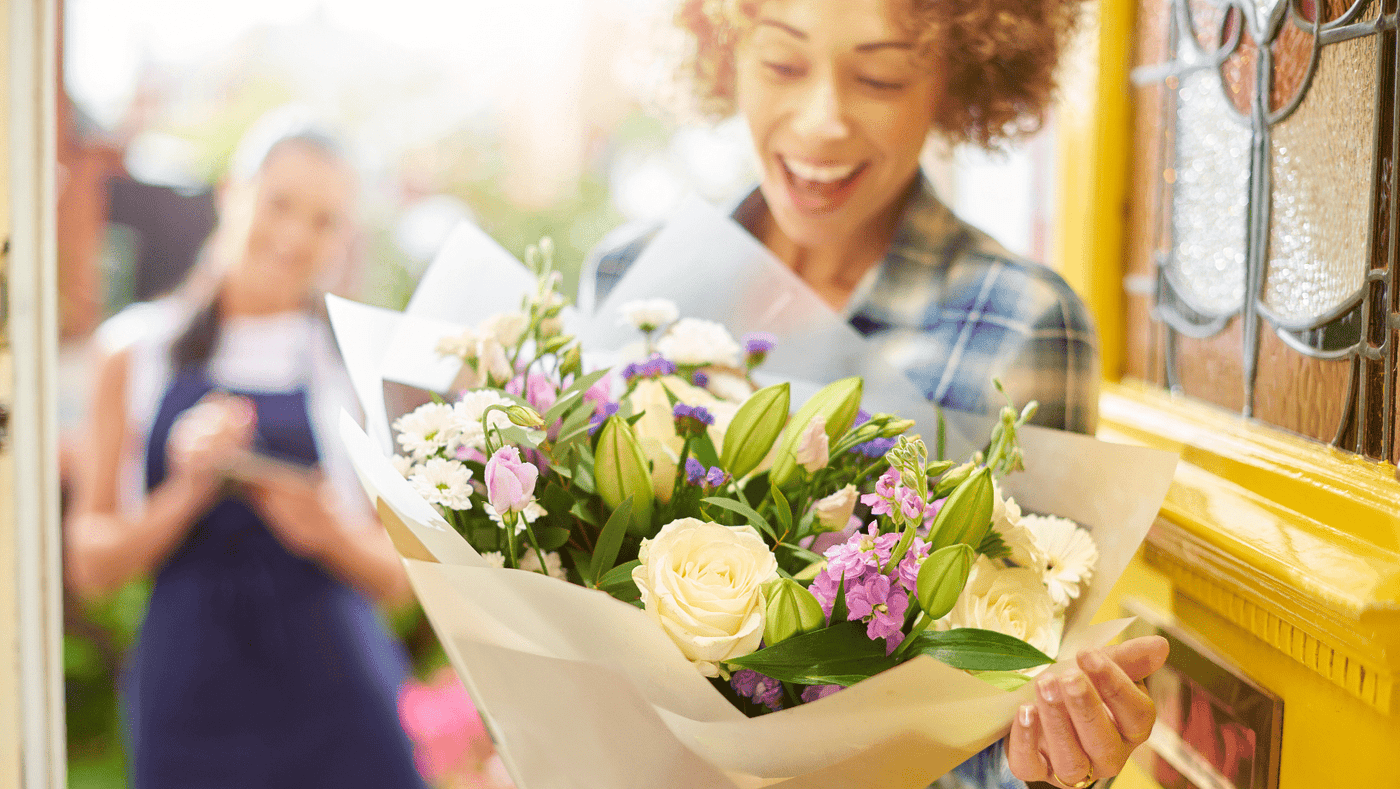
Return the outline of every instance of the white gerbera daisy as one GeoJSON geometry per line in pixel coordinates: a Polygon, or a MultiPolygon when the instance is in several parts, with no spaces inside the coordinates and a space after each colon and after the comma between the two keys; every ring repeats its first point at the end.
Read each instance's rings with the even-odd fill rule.
{"type": "MultiPolygon", "coordinates": [[[[544,553],[544,568],[549,576],[562,580],[567,580],[566,573],[562,565],[562,561],[557,552],[550,551],[544,553]]],[[[538,573],[541,568],[540,560],[534,549],[530,548],[521,560],[519,569],[538,573]]]]}
{"type": "Polygon", "coordinates": [[[409,481],[414,485],[416,491],[430,503],[439,505],[453,510],[464,511],[472,508],[471,495],[473,491],[471,484],[472,471],[459,461],[433,458],[422,465],[409,481]]]}
{"type": "Polygon", "coordinates": [[[452,406],[441,403],[428,403],[396,420],[393,426],[397,432],[400,445],[416,460],[422,460],[446,448],[457,435],[457,421],[454,417],[452,406]]]}
{"type": "Polygon", "coordinates": [[[1045,556],[1044,564],[1040,569],[1042,578],[1055,604],[1062,609],[1079,596],[1081,585],[1089,583],[1100,554],[1089,532],[1068,519],[1055,516],[1026,515],[1020,521],[1031,533],[1036,545],[1045,556]]]}
{"type": "MultiPolygon", "coordinates": [[[[484,451],[486,446],[482,418],[487,408],[493,405],[509,406],[515,403],[491,389],[479,389],[466,392],[456,404],[452,406],[452,422],[455,432],[456,445],[484,451]]],[[[503,411],[493,411],[489,417],[489,424],[494,428],[502,429],[511,425],[508,417],[503,411]]]]}
{"type": "MultiPolygon", "coordinates": [[[[532,524],[540,517],[548,513],[537,501],[532,501],[519,513],[524,517],[516,521],[514,533],[519,534],[524,532],[527,524],[532,524]]],[[[503,519],[491,504],[483,504],[483,510],[493,522],[504,529],[503,519]]]]}
{"type": "Polygon", "coordinates": [[[481,558],[490,566],[500,569],[505,568],[505,556],[500,552],[494,551],[492,552],[486,552],[481,554],[481,558]]]}

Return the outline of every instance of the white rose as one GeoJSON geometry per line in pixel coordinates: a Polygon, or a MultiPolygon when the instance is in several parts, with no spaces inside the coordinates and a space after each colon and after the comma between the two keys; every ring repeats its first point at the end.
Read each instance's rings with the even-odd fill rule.
{"type": "Polygon", "coordinates": [[[718,323],[694,318],[684,318],[675,323],[667,333],[657,342],[657,350],[664,357],[679,365],[700,365],[713,364],[733,367],[738,365],[742,349],[725,328],[718,323]]]}
{"type": "Polygon", "coordinates": [[[529,325],[529,317],[522,312],[509,312],[494,315],[483,322],[479,327],[481,334],[494,337],[502,346],[513,347],[519,342],[529,325]]]}
{"type": "Polygon", "coordinates": [[[1027,568],[1003,568],[980,556],[973,568],[963,592],[952,610],[940,623],[940,629],[966,627],[992,630],[1023,640],[1053,658],[1058,654],[1063,622],[1038,573],[1027,568]]]}
{"type": "Polygon", "coordinates": [[[621,305],[622,322],[647,333],[676,321],[679,315],[678,309],[674,302],[663,298],[651,298],[629,301],[621,305]]]}
{"type": "Polygon", "coordinates": [[[838,530],[846,526],[852,515],[859,496],[858,491],[854,485],[849,484],[836,492],[818,501],[814,506],[815,519],[826,530],[838,530]]]}
{"type": "Polygon", "coordinates": [[[1013,498],[1002,499],[999,487],[994,486],[994,502],[992,526],[1002,538],[1010,552],[1009,559],[1018,566],[1040,570],[1044,565],[1044,553],[1036,543],[1032,534],[1022,523],[1022,511],[1013,498]]]}
{"type": "Polygon", "coordinates": [[[640,591],[645,609],[704,676],[720,676],[722,662],[753,653],[761,642],[765,624],[762,585],[778,577],[776,558],[751,526],[726,526],[686,517],[663,526],[654,538],[642,542],[639,554],[640,564],[631,574],[640,591]]]}

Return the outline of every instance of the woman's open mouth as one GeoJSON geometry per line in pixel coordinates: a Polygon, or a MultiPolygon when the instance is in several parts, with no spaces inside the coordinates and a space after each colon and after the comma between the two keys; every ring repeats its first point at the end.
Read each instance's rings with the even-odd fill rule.
{"type": "Polygon", "coordinates": [[[840,207],[852,193],[856,184],[866,169],[866,163],[847,164],[817,163],[777,156],[782,167],[790,196],[796,208],[805,212],[818,213],[830,212],[840,207]]]}

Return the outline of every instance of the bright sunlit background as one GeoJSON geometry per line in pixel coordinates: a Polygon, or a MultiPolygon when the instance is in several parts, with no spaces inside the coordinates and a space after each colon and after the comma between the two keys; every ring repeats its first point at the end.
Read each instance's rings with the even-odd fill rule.
{"type": "MultiPolygon", "coordinates": [[[[250,0],[214,4],[174,0],[66,0],[59,115],[60,281],[64,357],[62,419],[69,428],[79,421],[86,390],[85,341],[101,320],[133,301],[157,295],[188,265],[212,219],[212,193],[243,130],[267,110],[293,101],[310,106],[341,135],[363,176],[363,235],[358,256],[340,290],[362,301],[399,308],[455,223],[473,220],[515,255],[545,234],[554,237],[563,269],[574,273],[589,249],[623,221],[660,219],[689,191],[721,204],[739,197],[754,178],[747,131],[737,120],[711,126],[673,113],[675,47],[667,0],[250,0]],[[135,226],[159,229],[166,245],[156,251],[135,226]]],[[[143,609],[146,589],[138,583],[97,608],[68,604],[67,681],[72,787],[112,787],[125,785],[114,685],[143,609]]],[[[929,153],[925,163],[946,203],[1014,251],[1046,259],[1053,144],[1045,133],[1007,155],[929,153]]],[[[421,617],[410,614],[397,624],[425,677],[442,659],[421,617]]]]}

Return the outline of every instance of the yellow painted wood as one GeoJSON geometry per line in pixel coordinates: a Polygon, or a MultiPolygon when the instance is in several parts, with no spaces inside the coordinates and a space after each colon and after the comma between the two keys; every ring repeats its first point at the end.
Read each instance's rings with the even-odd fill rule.
{"type": "Polygon", "coordinates": [[[1124,240],[1131,133],[1131,97],[1129,77],[1136,7],[1134,0],[1101,0],[1089,8],[1085,26],[1091,61],[1086,73],[1078,75],[1079,81],[1066,80],[1064,99],[1056,105],[1055,126],[1057,154],[1057,213],[1055,260],[1058,268],[1085,301],[1098,326],[1104,379],[1116,382],[1122,375],[1126,327],[1123,306],[1124,240]]]}
{"type": "MultiPolygon", "coordinates": [[[[1173,612],[1175,618],[1285,702],[1279,789],[1321,786],[1400,786],[1392,757],[1400,743],[1400,514],[1400,486],[1392,466],[1373,463],[1209,407],[1142,387],[1110,384],[1101,402],[1102,438],[1145,444],[1179,452],[1183,458],[1157,524],[1120,585],[1173,612]]],[[[1132,771],[1117,785],[1126,789],[1148,789],[1157,785],[1140,771],[1132,771]]]]}

